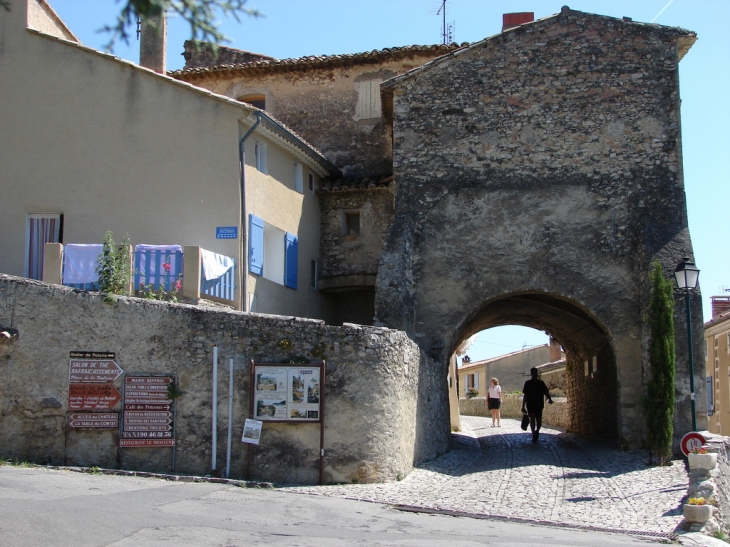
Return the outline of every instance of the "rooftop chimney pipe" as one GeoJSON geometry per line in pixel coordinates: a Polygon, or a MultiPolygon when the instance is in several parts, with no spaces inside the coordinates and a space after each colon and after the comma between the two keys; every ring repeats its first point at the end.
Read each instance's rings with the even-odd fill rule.
{"type": "Polygon", "coordinates": [[[165,13],[159,8],[155,14],[150,17],[148,21],[143,22],[140,34],[140,59],[139,64],[161,74],[165,74],[166,70],[166,52],[167,26],[165,13]]]}
{"type": "Polygon", "coordinates": [[[503,24],[502,31],[530,22],[534,22],[534,12],[521,12],[517,13],[509,13],[503,14],[503,24]]]}

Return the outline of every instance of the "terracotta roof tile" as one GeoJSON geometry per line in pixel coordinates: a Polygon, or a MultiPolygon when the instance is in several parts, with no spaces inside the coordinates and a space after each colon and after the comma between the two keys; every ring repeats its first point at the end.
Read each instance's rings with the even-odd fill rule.
{"type": "Polygon", "coordinates": [[[188,77],[205,76],[221,73],[241,71],[269,71],[332,67],[380,62],[384,59],[390,57],[407,57],[415,55],[428,55],[439,56],[470,45],[466,42],[461,44],[456,43],[422,46],[416,45],[410,46],[396,47],[351,54],[308,56],[280,60],[276,59],[242,63],[213,65],[202,67],[194,67],[172,71],[168,73],[172,77],[184,79],[188,77]]]}
{"type": "Polygon", "coordinates": [[[369,177],[354,179],[343,178],[333,181],[326,182],[317,190],[320,192],[332,192],[356,190],[364,190],[389,187],[393,181],[393,177],[390,173],[389,175],[377,177],[369,177]]]}

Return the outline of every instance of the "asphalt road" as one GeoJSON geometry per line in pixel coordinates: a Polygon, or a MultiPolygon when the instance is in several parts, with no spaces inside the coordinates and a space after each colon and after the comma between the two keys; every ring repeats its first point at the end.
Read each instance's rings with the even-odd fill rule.
{"type": "Polygon", "coordinates": [[[186,547],[298,546],[302,547],[367,546],[439,547],[447,545],[573,546],[624,546],[657,544],[651,541],[618,534],[600,533],[500,521],[403,512],[383,504],[307,495],[270,489],[250,489],[222,484],[169,482],[160,479],[86,474],[40,468],[0,466],[0,547],[44,546],[63,547],[111,546],[186,547]]]}

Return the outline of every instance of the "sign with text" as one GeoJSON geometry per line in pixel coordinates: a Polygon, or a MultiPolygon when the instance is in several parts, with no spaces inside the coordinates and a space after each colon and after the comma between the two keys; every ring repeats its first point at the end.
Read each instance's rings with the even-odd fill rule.
{"type": "Polygon", "coordinates": [[[120,401],[122,397],[120,392],[110,383],[101,384],[69,384],[68,407],[69,410],[110,410],[120,401]]]}
{"type": "Polygon", "coordinates": [[[91,359],[114,360],[115,358],[115,352],[83,351],[70,351],[70,359],[91,359]]]}
{"type": "Polygon", "coordinates": [[[229,227],[216,227],[216,239],[237,239],[238,235],[238,228],[235,226],[231,226],[229,227]]]}
{"type": "Polygon", "coordinates": [[[69,415],[68,422],[69,427],[74,428],[103,429],[114,429],[118,428],[118,413],[77,413],[69,415]]]}
{"type": "Polygon", "coordinates": [[[168,387],[173,383],[173,378],[168,376],[126,376],[124,384],[124,399],[122,429],[120,437],[120,447],[165,447],[174,446],[173,427],[174,429],[173,400],[169,397],[168,387]]]}
{"type": "Polygon", "coordinates": [[[320,422],[320,365],[254,365],[254,384],[253,388],[254,418],[263,421],[285,421],[320,422]]]}
{"type": "Polygon", "coordinates": [[[83,359],[71,358],[69,366],[69,383],[110,383],[117,379],[124,371],[112,359],[83,359]]]}

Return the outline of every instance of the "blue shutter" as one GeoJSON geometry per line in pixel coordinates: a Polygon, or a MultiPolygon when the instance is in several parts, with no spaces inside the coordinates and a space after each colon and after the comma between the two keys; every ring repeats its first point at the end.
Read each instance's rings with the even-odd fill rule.
{"type": "Polygon", "coordinates": [[[263,275],[264,253],[264,223],[262,219],[250,213],[249,232],[249,271],[254,274],[259,275],[263,275]]]}
{"type": "Polygon", "coordinates": [[[284,282],[285,286],[295,289],[297,289],[298,259],[298,237],[287,232],[285,235],[285,278],[284,282]]]}
{"type": "Polygon", "coordinates": [[[714,409],[713,376],[707,376],[706,379],[707,403],[708,416],[712,416],[714,413],[714,409]]]}

